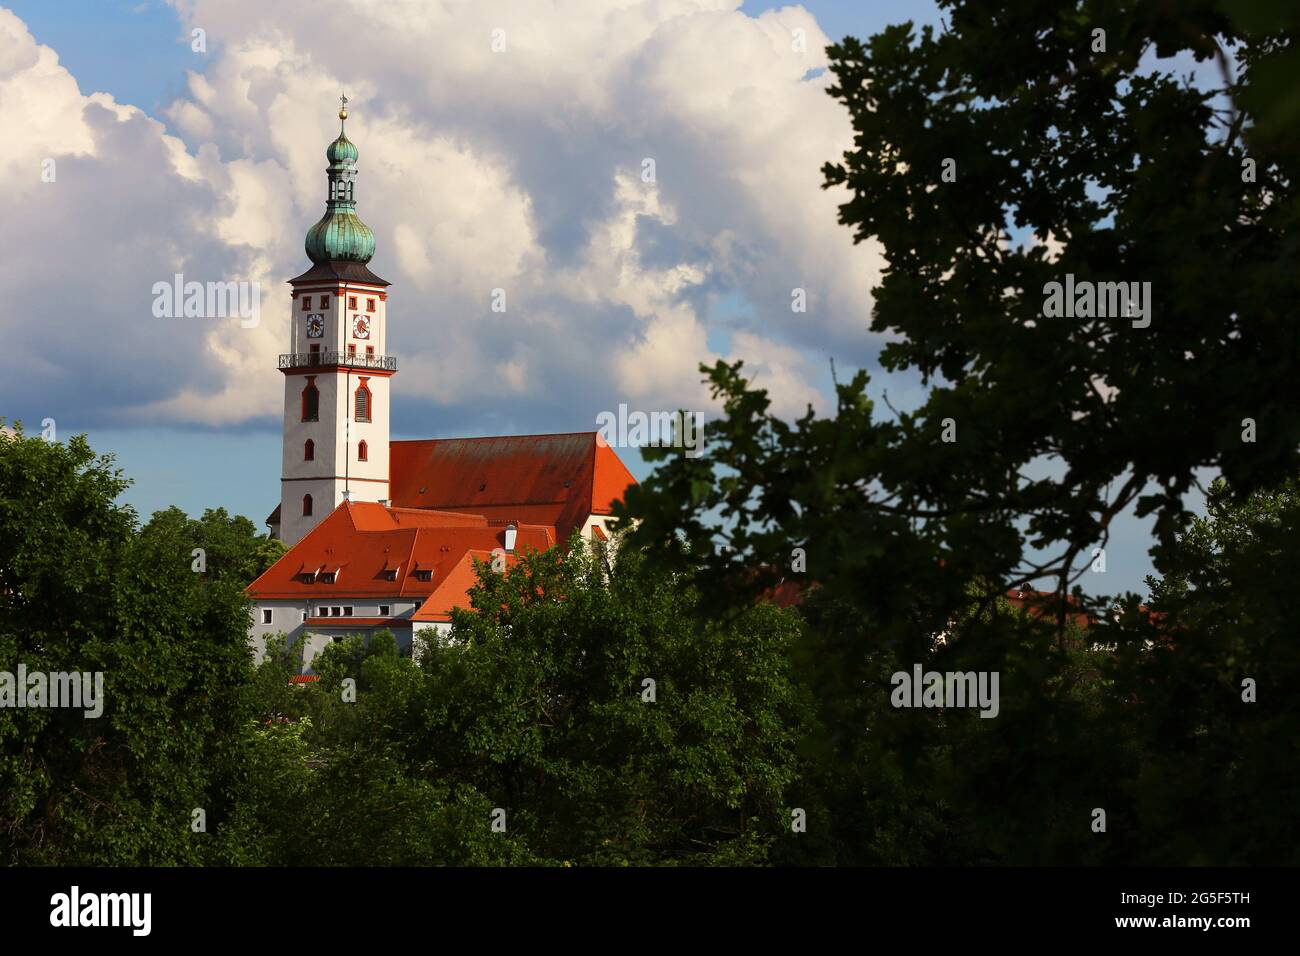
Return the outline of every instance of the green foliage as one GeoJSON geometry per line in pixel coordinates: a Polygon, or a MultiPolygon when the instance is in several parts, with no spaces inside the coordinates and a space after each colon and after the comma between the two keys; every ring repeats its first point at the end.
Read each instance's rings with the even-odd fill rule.
{"type": "Polygon", "coordinates": [[[231,516],[222,508],[206,510],[200,519],[191,519],[181,510],[174,506],[163,511],[156,512],[141,531],[142,539],[153,547],[171,550],[179,561],[183,555],[193,564],[193,549],[203,549],[204,572],[211,580],[232,583],[242,588],[250,583],[274,563],[286,551],[283,542],[260,535],[251,520],[241,516],[231,516]]]}
{"type": "Polygon", "coordinates": [[[431,761],[501,802],[536,853],[552,859],[603,864],[761,862],[766,847],[788,828],[787,799],[794,799],[794,746],[807,708],[791,678],[788,653],[799,631],[796,618],[768,604],[752,608],[733,623],[699,622],[698,596],[675,577],[649,571],[637,555],[624,550],[613,567],[579,547],[529,555],[503,576],[481,567],[479,583],[471,593],[474,611],[457,611],[450,641],[428,646],[420,663],[429,680],[427,732],[416,743],[413,757],[431,761]]]}
{"type": "Polygon", "coordinates": [[[1256,669],[1278,688],[1296,684],[1284,597],[1292,592],[1286,524],[1255,523],[1233,551],[1220,537],[1242,520],[1222,489],[1210,522],[1191,524],[1182,500],[1204,467],[1226,475],[1236,502],[1259,500],[1300,467],[1300,351],[1295,126],[1295,84],[1277,81],[1298,46],[1295,15],[1272,6],[1111,2],[978,4],[948,0],[943,33],[903,25],[831,47],[832,94],[850,111],[854,148],[824,169],[827,186],[848,190],[839,221],[879,246],[888,264],[874,295],[872,330],[888,335],[881,367],[919,375],[928,392],[920,408],[878,417],[864,371],[837,385],[835,415],[780,421],[737,362],[703,369],[723,414],[706,429],[707,457],[649,450],[662,464],[618,509],[630,543],[699,586],[712,613],[742,613],[762,590],[782,579],[818,584],[796,670],[816,703],[816,728],[804,742],[805,779],[821,797],[797,859],[818,863],[1217,863],[1294,861],[1295,785],[1295,729],[1291,704],[1243,705],[1238,682],[1256,669]],[[1112,520],[1127,508],[1155,517],[1158,619],[1127,598],[1116,621],[1105,599],[1073,598],[1101,619],[1083,638],[1070,634],[1065,601],[1038,623],[999,606],[1006,587],[1047,577],[1063,599],[1087,549],[1106,542],[1112,520]],[[920,663],[927,669],[999,671],[1004,703],[997,719],[889,707],[888,675],[920,663]],[[1045,318],[1046,286],[1069,275],[1093,282],[1151,282],[1151,326],[1136,329],[1129,318],[1045,318]],[[1161,58],[1183,53],[1214,70],[1230,49],[1242,68],[1209,91],[1191,86],[1161,58]],[[1110,837],[1089,830],[1092,808],[1108,809],[1110,837]],[[1256,422],[1256,441],[1243,441],[1244,419],[1256,422]],[[956,181],[943,181],[946,159],[955,160],[956,181]]]}
{"type": "Polygon", "coordinates": [[[238,584],[193,573],[190,556],[165,537],[137,532],[134,512],[114,502],[127,484],[108,457],[96,457],[81,436],[59,445],[20,434],[0,437],[0,669],[13,673],[22,662],[29,672],[103,672],[104,711],[98,719],[70,709],[0,709],[0,856],[10,863],[147,864],[194,863],[203,860],[203,845],[190,832],[191,810],[205,807],[210,820],[220,821],[233,798],[228,778],[243,719],[239,699],[249,671],[248,610],[238,584]]]}

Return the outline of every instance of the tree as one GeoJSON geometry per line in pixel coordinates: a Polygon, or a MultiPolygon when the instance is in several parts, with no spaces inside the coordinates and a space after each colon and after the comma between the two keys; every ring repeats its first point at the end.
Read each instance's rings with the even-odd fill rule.
{"type": "Polygon", "coordinates": [[[943,621],[965,600],[966,582],[980,578],[997,586],[1048,577],[1063,595],[1122,510],[1155,515],[1159,539],[1168,542],[1187,517],[1182,501],[1200,467],[1220,469],[1238,495],[1271,486],[1300,467],[1300,286],[1295,137],[1260,133],[1252,111],[1270,110],[1277,99],[1254,85],[1256,73],[1297,40],[1296,24],[1268,21],[1247,35],[1209,0],[1170,5],[1146,1],[983,4],[946,0],[947,30],[893,26],[863,43],[851,37],[829,49],[835,96],[847,106],[855,131],[854,149],[825,167],[826,186],[848,188],[839,218],[859,240],[877,242],[888,264],[874,297],[872,330],[892,336],[880,358],[885,370],[918,372],[930,390],[921,408],[879,419],[866,395],[865,373],[839,386],[835,418],[783,423],[769,415],[765,392],[747,386],[738,364],[715,366],[709,374],[725,415],[709,429],[710,458],[675,458],[628,497],[626,516],[639,522],[635,540],[667,553],[682,534],[699,556],[724,539],[730,552],[709,561],[716,575],[757,566],[786,568],[792,547],[806,546],[809,577],[829,583],[879,582],[864,598],[877,609],[925,594],[943,621]],[[1223,74],[1217,89],[1199,90],[1158,59],[1182,53],[1223,74]],[[1080,298],[1057,316],[1053,282],[1091,290],[1091,315],[1080,298]],[[1229,55],[1243,66],[1234,78],[1229,55]]]}
{"type": "Polygon", "coordinates": [[[807,707],[789,675],[788,651],[798,631],[797,618],[768,604],[755,607],[734,626],[695,626],[695,594],[670,577],[648,573],[634,554],[624,552],[611,570],[602,558],[578,546],[528,554],[504,575],[481,564],[470,609],[457,610],[450,638],[421,637],[420,661],[399,657],[381,640],[365,651],[341,641],[321,654],[321,679],[308,693],[333,698],[344,674],[360,680],[353,719],[333,722],[330,738],[317,740],[331,767],[359,767],[355,754],[384,754],[371,770],[440,789],[451,805],[479,807],[465,819],[479,832],[531,860],[588,864],[758,862],[790,831],[790,801],[797,799],[795,745],[807,707]],[[503,810],[504,833],[491,832],[489,811],[503,810]]]}
{"type": "Polygon", "coordinates": [[[252,521],[242,516],[230,516],[224,508],[206,509],[200,519],[193,519],[180,509],[173,506],[154,514],[142,530],[142,537],[190,555],[192,565],[201,558],[194,549],[202,549],[202,565],[209,580],[234,582],[242,587],[251,583],[286,552],[283,542],[259,533],[252,521]]]}
{"type": "Polygon", "coordinates": [[[0,670],[102,674],[103,715],[93,718],[76,709],[0,708],[0,853],[11,864],[196,864],[207,854],[206,834],[193,831],[194,810],[204,810],[210,834],[235,802],[233,759],[246,723],[239,699],[252,663],[247,645],[248,607],[237,582],[212,580],[191,570],[191,557],[168,540],[139,534],[134,511],[115,502],[127,483],[108,456],[97,457],[81,435],[62,445],[18,433],[0,437],[0,670]]]}
{"type": "Polygon", "coordinates": [[[820,791],[838,862],[1274,862],[1294,855],[1264,833],[1295,833],[1293,776],[1264,769],[1294,762],[1291,704],[1248,712],[1227,690],[1248,664],[1284,687],[1294,683],[1284,562],[1259,577],[1274,590],[1247,586],[1241,572],[1264,553],[1253,543],[1228,565],[1207,559],[1182,500],[1201,468],[1221,471],[1238,505],[1296,473],[1300,437],[1296,164],[1294,85],[1278,82],[1300,39],[1295,13],[1264,7],[1239,23],[1208,0],[1172,5],[1144,1],[985,4],[940,0],[949,21],[943,33],[902,25],[830,48],[833,88],[854,122],[854,148],[824,168],[827,186],[849,190],[839,221],[879,246],[888,265],[874,295],[872,330],[889,336],[881,367],[919,375],[929,391],[920,408],[878,415],[865,371],[837,383],[834,416],[779,420],[736,362],[704,369],[723,414],[707,428],[707,458],[650,449],[659,466],[618,511],[631,543],[704,590],[704,607],[739,614],[761,590],[784,578],[815,585],[798,673],[816,699],[817,729],[808,739],[808,781],[820,791]],[[1071,635],[1066,595],[1120,512],[1155,515],[1159,617],[1128,597],[1114,620],[1111,599],[1072,597],[1095,616],[1083,639],[1071,635]],[[885,706],[888,674],[919,664],[999,672],[1005,701],[996,721],[885,706]],[[1008,587],[1040,579],[1056,590],[1054,620],[1022,621],[1001,604],[1008,587]],[[1219,88],[1197,89],[1158,57],[1190,55],[1219,88]],[[1101,807],[1124,840],[1097,839],[1087,815],[1101,807]]]}

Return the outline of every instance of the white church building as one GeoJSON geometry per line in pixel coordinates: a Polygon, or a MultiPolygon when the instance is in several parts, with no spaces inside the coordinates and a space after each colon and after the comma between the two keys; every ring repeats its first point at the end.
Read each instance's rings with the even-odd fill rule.
{"type": "Polygon", "coordinates": [[[451,609],[469,604],[465,591],[474,583],[473,559],[511,562],[518,549],[551,547],[574,535],[605,540],[613,504],[635,479],[597,432],[401,441],[390,441],[390,386],[399,369],[388,339],[387,318],[390,284],[369,270],[375,237],[356,214],[355,182],[358,151],[345,135],[346,98],[340,111],[340,134],[326,149],[328,189],[325,214],[307,233],[305,248],[312,267],[290,281],[292,301],[289,348],[277,362],[285,382],[280,503],[266,520],[273,534],[290,547],[286,554],[246,589],[254,608],[250,637],[260,658],[268,636],[282,634],[303,647],[305,667],[331,639],[388,628],[405,648],[419,629],[449,629],[451,609]]]}

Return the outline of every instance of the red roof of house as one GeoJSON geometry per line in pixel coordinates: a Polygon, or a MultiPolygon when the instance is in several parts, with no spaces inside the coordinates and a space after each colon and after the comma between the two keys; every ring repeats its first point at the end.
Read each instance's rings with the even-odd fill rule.
{"type": "Polygon", "coordinates": [[[597,432],[390,442],[390,490],[394,506],[471,513],[491,518],[511,519],[553,526],[564,539],[591,514],[607,515],[635,479],[597,432]]]}
{"type": "MultiPolygon", "coordinates": [[[[489,551],[471,550],[466,552],[442,580],[438,587],[412,616],[414,622],[450,621],[451,609],[458,606],[468,606],[466,592],[477,580],[475,561],[492,561],[492,555],[489,551]]],[[[506,555],[506,567],[512,566],[516,559],[515,555],[506,555]]]]}
{"type": "MultiPolygon", "coordinates": [[[[473,580],[472,567],[467,576],[463,560],[471,552],[489,557],[494,549],[503,549],[507,522],[458,512],[453,514],[386,507],[370,502],[344,502],[248,587],[249,598],[327,601],[354,598],[418,598],[426,602],[435,595],[438,608],[465,604],[464,591],[473,580]],[[320,573],[335,573],[333,584],[320,581],[320,573]],[[442,586],[451,578],[451,590],[460,589],[454,596],[442,586]],[[428,572],[428,580],[422,580],[417,572],[428,572]],[[394,581],[387,578],[388,571],[396,572],[394,581]]],[[[554,527],[517,522],[516,550],[530,549],[545,550],[557,543],[554,527]]],[[[319,626],[345,626],[347,618],[319,618],[319,626]]]]}

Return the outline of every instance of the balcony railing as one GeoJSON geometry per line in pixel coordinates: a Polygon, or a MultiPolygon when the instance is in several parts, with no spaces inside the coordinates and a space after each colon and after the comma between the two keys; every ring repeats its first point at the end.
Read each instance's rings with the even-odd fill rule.
{"type": "Polygon", "coordinates": [[[279,355],[279,369],[313,367],[349,367],[397,371],[396,357],[362,354],[339,351],[295,353],[283,353],[279,355]]]}

